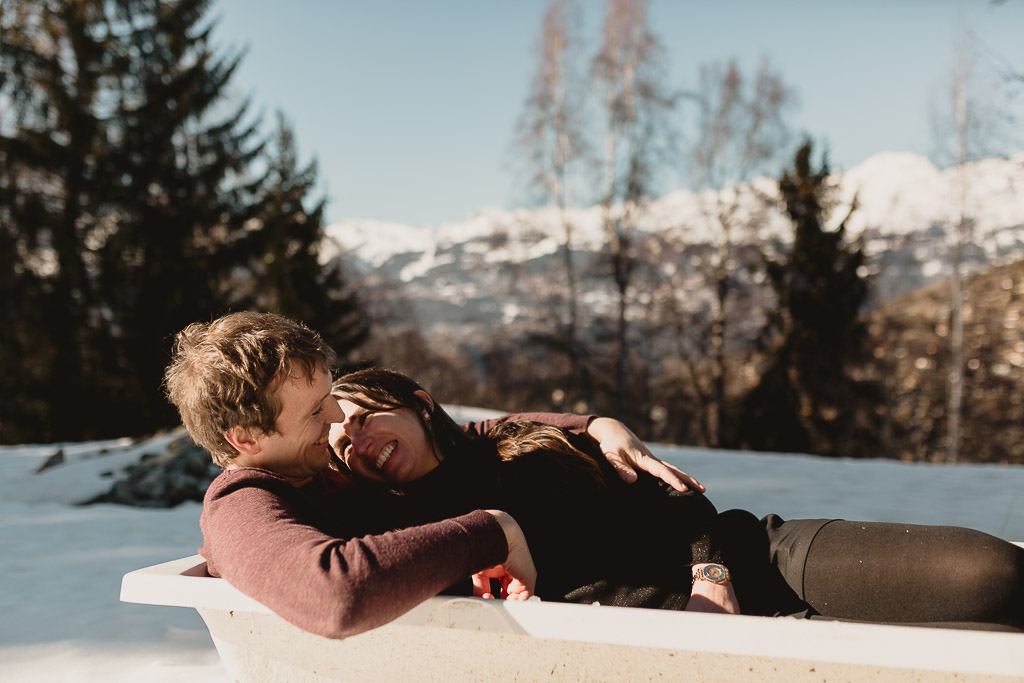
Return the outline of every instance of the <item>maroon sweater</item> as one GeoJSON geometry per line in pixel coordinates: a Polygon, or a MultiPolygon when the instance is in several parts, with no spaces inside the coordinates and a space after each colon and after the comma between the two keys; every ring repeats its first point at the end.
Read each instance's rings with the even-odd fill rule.
{"type": "MultiPolygon", "coordinates": [[[[344,638],[387,623],[433,595],[476,572],[504,562],[508,552],[504,534],[493,515],[479,511],[435,523],[393,531],[384,531],[403,526],[402,500],[377,488],[359,485],[344,475],[330,470],[298,489],[270,471],[253,468],[226,470],[208,487],[200,520],[203,537],[200,553],[207,559],[209,574],[220,577],[298,627],[331,638],[344,638]],[[349,530],[380,529],[380,534],[360,535],[349,530]]],[[[512,417],[546,422],[582,433],[592,416],[525,414],[512,417]]],[[[468,424],[470,432],[486,433],[495,421],[468,424]]]]}

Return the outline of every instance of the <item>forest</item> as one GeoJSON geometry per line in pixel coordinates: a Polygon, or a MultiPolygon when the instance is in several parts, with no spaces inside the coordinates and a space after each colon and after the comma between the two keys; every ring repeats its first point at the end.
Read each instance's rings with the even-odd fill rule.
{"type": "MultiPolygon", "coordinates": [[[[731,62],[701,64],[695,90],[679,90],[663,79],[663,44],[649,26],[643,0],[610,0],[596,40],[583,40],[577,4],[553,0],[540,27],[535,76],[513,135],[521,173],[538,205],[557,209],[559,256],[542,292],[525,292],[523,302],[544,314],[471,341],[432,337],[408,322],[400,283],[354,272],[344,254],[322,263],[326,224],[316,162],[302,163],[285,113],[269,125],[227,90],[245,51],[214,45],[212,3],[205,0],[6,0],[0,8],[0,432],[0,443],[49,442],[143,435],[178,424],[160,386],[174,334],[189,323],[245,308],[280,312],[321,332],[348,367],[382,363],[416,376],[447,401],[502,409],[594,412],[621,418],[645,439],[722,448],[923,461],[1024,463],[1024,338],[1005,316],[1024,299],[1024,264],[1007,264],[975,275],[963,267],[971,243],[971,218],[962,211],[941,228],[949,233],[948,279],[886,302],[875,301],[862,239],[851,237],[845,226],[858,207],[838,205],[823,141],[798,136],[789,123],[796,93],[767,61],[752,75],[731,62]],[[713,234],[712,243],[694,243],[686,225],[653,238],[640,229],[669,163],[685,166],[713,234]],[[570,208],[599,206],[604,238],[593,258],[580,260],[570,208]],[[781,240],[762,235],[763,214],[740,203],[750,193],[787,216],[788,234],[781,240]],[[678,110],[689,110],[689,130],[677,130],[678,110]]],[[[971,161],[965,81],[949,103],[957,164],[971,161]]]]}

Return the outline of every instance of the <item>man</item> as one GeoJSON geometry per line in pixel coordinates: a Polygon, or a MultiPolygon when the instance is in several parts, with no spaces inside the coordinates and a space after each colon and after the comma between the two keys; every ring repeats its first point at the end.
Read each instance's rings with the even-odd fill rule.
{"type": "MultiPolygon", "coordinates": [[[[503,511],[483,510],[432,524],[408,527],[400,498],[380,489],[361,485],[333,467],[328,441],[330,425],[345,418],[329,391],[336,354],[313,330],[274,314],[233,313],[206,324],[194,323],[177,335],[172,360],[165,374],[165,388],[193,439],[212,453],[213,461],[226,469],[208,489],[200,522],[204,537],[202,549],[210,574],[221,577],[299,627],[330,637],[342,638],[385,624],[419,603],[471,575],[500,578],[503,598],[526,599],[533,589],[537,575],[519,524],[503,511]]],[[[615,421],[590,416],[536,414],[525,416],[597,438],[611,461],[627,480],[635,477],[632,466],[640,466],[681,488],[700,487],[692,478],[652,457],[634,435],[615,421]]]]}

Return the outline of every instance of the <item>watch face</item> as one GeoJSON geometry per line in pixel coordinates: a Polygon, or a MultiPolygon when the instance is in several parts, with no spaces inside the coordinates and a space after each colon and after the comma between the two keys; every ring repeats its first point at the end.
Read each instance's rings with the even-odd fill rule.
{"type": "Polygon", "coordinates": [[[719,565],[712,564],[705,567],[704,570],[704,574],[710,581],[719,581],[723,579],[725,575],[724,568],[719,565]]]}

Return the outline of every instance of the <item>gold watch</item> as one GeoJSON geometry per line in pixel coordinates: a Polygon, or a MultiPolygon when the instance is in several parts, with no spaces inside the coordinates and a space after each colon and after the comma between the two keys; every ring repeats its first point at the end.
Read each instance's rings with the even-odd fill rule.
{"type": "Polygon", "coordinates": [[[724,565],[711,563],[696,569],[693,575],[693,579],[692,583],[694,584],[699,580],[709,581],[717,584],[721,584],[731,582],[731,576],[729,571],[724,565]]]}

